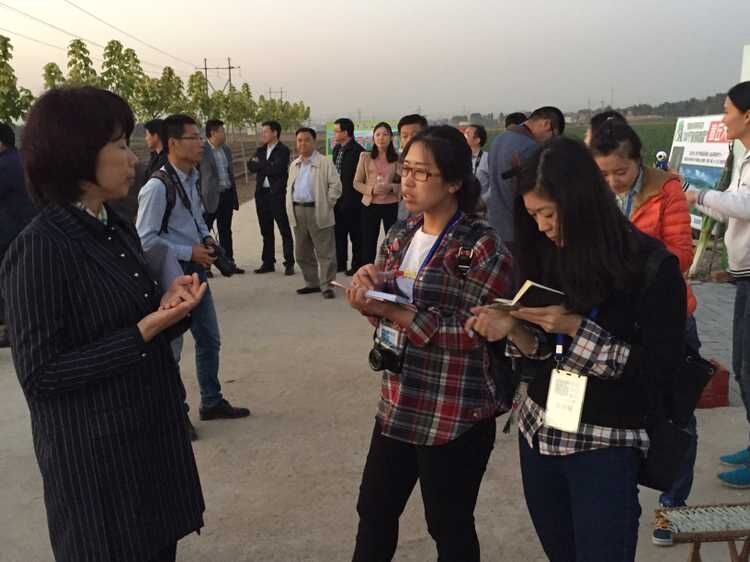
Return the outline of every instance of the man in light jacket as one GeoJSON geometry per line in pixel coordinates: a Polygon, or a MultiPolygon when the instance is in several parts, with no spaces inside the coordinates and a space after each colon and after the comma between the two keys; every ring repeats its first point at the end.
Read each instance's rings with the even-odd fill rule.
{"type": "MultiPolygon", "coordinates": [[[[233,212],[239,209],[239,204],[234,175],[231,149],[226,144],[226,136],[223,122],[219,120],[208,120],[206,124],[206,135],[207,141],[204,145],[203,155],[200,167],[200,180],[202,200],[205,212],[204,219],[209,231],[213,228],[214,220],[217,224],[219,244],[225,251],[228,258],[234,261],[232,230],[231,231],[233,212]]],[[[241,274],[246,273],[243,269],[235,266],[235,274],[241,274]]]]}
{"type": "Polygon", "coordinates": [[[315,147],[316,133],[314,129],[303,127],[296,131],[296,146],[299,156],[291,163],[287,188],[287,206],[289,218],[294,230],[296,260],[303,273],[306,286],[297,290],[297,294],[308,294],[322,292],[325,299],[335,298],[329,283],[335,279],[337,267],[335,241],[335,222],[334,207],[342,192],[342,185],[334,163],[317,152],[315,147]]]}

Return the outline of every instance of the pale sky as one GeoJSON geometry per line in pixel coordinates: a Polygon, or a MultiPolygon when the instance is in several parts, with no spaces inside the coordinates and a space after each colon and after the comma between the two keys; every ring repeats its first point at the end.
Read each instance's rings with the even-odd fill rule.
{"type": "MultiPolygon", "coordinates": [[[[225,66],[227,56],[242,69],[232,76],[237,82],[248,81],[255,96],[284,87],[286,99],[306,101],[315,120],[339,117],[394,118],[419,109],[430,117],[448,116],[465,112],[508,112],[552,103],[567,111],[608,103],[613,88],[615,106],[679,100],[727,91],[739,79],[742,46],[750,43],[750,3],[743,0],[460,0],[223,0],[129,0],[123,3],[106,0],[71,0],[102,19],[175,56],[201,66],[205,56],[211,66],[225,66]]],[[[64,48],[72,37],[2,7],[7,4],[99,44],[115,38],[158,67],[143,64],[145,70],[160,75],[160,66],[169,65],[186,78],[194,69],[117,32],[60,0],[1,0],[0,5],[0,34],[10,35],[14,48],[13,64],[20,84],[38,94],[42,87],[41,70],[48,61],[57,62],[64,71],[66,53],[2,31],[13,31],[64,48]]],[[[208,75],[215,86],[224,86],[227,73],[208,75]]],[[[92,55],[100,58],[102,49],[91,45],[92,55]]]]}

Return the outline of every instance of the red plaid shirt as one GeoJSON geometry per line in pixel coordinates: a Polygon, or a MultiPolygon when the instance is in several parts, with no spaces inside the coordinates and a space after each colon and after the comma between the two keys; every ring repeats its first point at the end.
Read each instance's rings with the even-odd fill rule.
{"type": "MultiPolygon", "coordinates": [[[[413,301],[418,310],[411,325],[406,332],[407,342],[401,374],[384,371],[381,398],[377,415],[383,435],[413,444],[431,446],[440,445],[454,440],[478,422],[495,415],[499,406],[495,397],[495,386],[489,370],[489,358],[484,339],[469,336],[463,328],[472,307],[488,304],[495,298],[507,296],[511,283],[511,257],[497,235],[484,221],[463,214],[444,236],[432,258],[420,271],[414,285],[413,301]],[[458,269],[458,252],[462,247],[473,252],[468,271],[464,277],[458,269]]],[[[422,216],[417,216],[397,224],[388,233],[375,264],[382,271],[398,271],[413,235],[422,225],[422,216]]],[[[396,293],[395,281],[383,290],[396,293]]]]}

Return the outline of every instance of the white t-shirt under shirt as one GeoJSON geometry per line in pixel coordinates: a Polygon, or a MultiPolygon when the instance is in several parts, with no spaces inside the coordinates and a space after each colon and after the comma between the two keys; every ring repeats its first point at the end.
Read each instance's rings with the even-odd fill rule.
{"type": "Polygon", "coordinates": [[[420,229],[414,235],[408,247],[401,265],[401,269],[402,275],[395,280],[398,288],[409,300],[413,302],[413,288],[418,273],[431,249],[439,236],[426,234],[420,229]]]}

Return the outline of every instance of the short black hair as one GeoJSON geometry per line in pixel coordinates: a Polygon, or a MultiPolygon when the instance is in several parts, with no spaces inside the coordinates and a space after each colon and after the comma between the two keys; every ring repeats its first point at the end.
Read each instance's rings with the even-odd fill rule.
{"type": "Polygon", "coordinates": [[[278,137],[280,137],[282,130],[281,124],[277,121],[273,120],[268,120],[270,121],[265,121],[261,124],[261,128],[266,126],[270,128],[271,130],[275,131],[278,137]]]}
{"type": "Polygon", "coordinates": [[[565,116],[559,108],[552,106],[544,106],[537,109],[529,116],[529,120],[538,119],[546,119],[550,121],[553,129],[557,132],[558,135],[563,135],[565,128],[565,116]]]}
{"type": "Polygon", "coordinates": [[[162,134],[163,120],[158,118],[147,121],[143,126],[148,132],[153,135],[157,135],[161,140],[162,134]]]}
{"type": "Polygon", "coordinates": [[[207,138],[211,137],[212,133],[216,130],[224,126],[224,122],[217,119],[207,120],[205,129],[207,138]]]}
{"type": "Polygon", "coordinates": [[[505,129],[513,125],[520,125],[524,123],[527,119],[526,113],[521,112],[512,112],[506,116],[505,121],[505,129]]]}
{"type": "Polygon", "coordinates": [[[127,103],[119,96],[109,91],[89,86],[50,89],[35,101],[29,112],[22,135],[22,158],[28,179],[28,189],[37,206],[64,205],[78,202],[83,194],[81,187],[82,182],[96,183],[97,154],[108,144],[123,138],[128,142],[135,123],[133,112],[127,103]]]}
{"type": "Polygon", "coordinates": [[[0,142],[7,147],[15,148],[15,133],[13,127],[9,124],[0,122],[0,142]]]}
{"type": "Polygon", "coordinates": [[[606,110],[593,115],[590,120],[590,128],[593,135],[594,130],[602,125],[606,122],[611,120],[615,120],[623,123],[627,123],[627,119],[620,113],[614,110],[606,110]]]}
{"type": "Polygon", "coordinates": [[[190,125],[197,125],[196,121],[191,116],[184,114],[173,114],[164,119],[162,130],[162,143],[167,154],[169,153],[169,139],[178,139],[182,137],[184,133],[185,126],[190,125]]]}
{"type": "Polygon", "coordinates": [[[354,124],[352,120],[347,118],[339,118],[333,123],[340,126],[341,130],[346,132],[351,139],[354,135],[354,124]]]}
{"type": "Polygon", "coordinates": [[[486,144],[487,140],[487,133],[486,129],[483,125],[475,124],[471,124],[466,127],[468,128],[470,127],[475,129],[475,134],[479,137],[480,141],[480,146],[482,147],[486,144]]]}
{"type": "Polygon", "coordinates": [[[441,125],[426,128],[417,133],[404,148],[402,159],[406,158],[411,147],[418,143],[422,143],[432,155],[444,181],[459,184],[460,188],[455,194],[460,209],[469,215],[475,213],[481,195],[481,187],[473,172],[472,165],[472,154],[464,136],[457,128],[447,125],[441,125]]]}
{"type": "Polygon", "coordinates": [[[597,127],[592,129],[590,144],[590,149],[594,157],[599,156],[608,156],[613,153],[617,152],[629,159],[641,162],[642,156],[642,143],[637,133],[625,122],[612,118],[605,121],[597,127]]]}
{"type": "Polygon", "coordinates": [[[295,133],[295,137],[299,135],[301,133],[308,133],[315,139],[317,138],[317,134],[315,130],[313,128],[307,127],[301,127],[297,129],[295,133]]]}
{"type": "MultiPolygon", "coordinates": [[[[393,140],[393,133],[392,128],[388,122],[379,122],[373,129],[373,145],[371,151],[371,156],[373,159],[377,159],[379,155],[379,148],[374,142],[374,136],[377,129],[384,127],[393,140]]],[[[390,163],[397,162],[399,158],[394,146],[392,139],[386,150],[386,160],[390,163]]]]}
{"type": "Polygon", "coordinates": [[[750,110],[750,81],[746,81],[737,84],[730,89],[727,95],[734,106],[739,110],[744,112],[750,110]]]}
{"type": "Polygon", "coordinates": [[[399,121],[397,126],[397,130],[399,134],[403,126],[408,125],[412,125],[416,124],[421,126],[422,130],[428,127],[428,123],[427,119],[423,116],[418,114],[410,114],[402,117],[399,121]]]}

